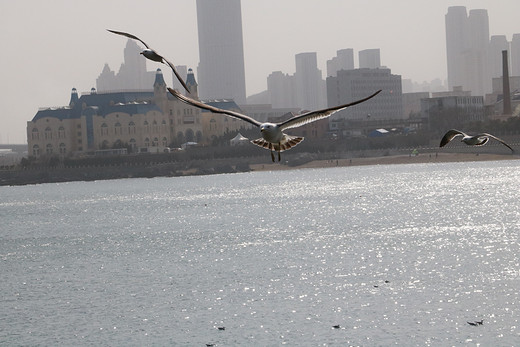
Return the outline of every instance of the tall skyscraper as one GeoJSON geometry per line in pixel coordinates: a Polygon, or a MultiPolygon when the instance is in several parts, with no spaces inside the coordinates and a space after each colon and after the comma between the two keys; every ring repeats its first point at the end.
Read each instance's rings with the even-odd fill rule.
{"type": "Polygon", "coordinates": [[[448,85],[450,90],[457,86],[462,86],[464,90],[472,91],[472,95],[485,95],[485,93],[491,92],[491,73],[489,67],[488,51],[489,47],[489,23],[487,10],[481,9],[470,10],[469,15],[466,15],[466,8],[462,6],[448,7],[448,12],[445,17],[448,72],[448,85]]]}
{"type": "Polygon", "coordinates": [[[448,87],[450,91],[455,87],[464,85],[464,62],[463,55],[466,46],[467,28],[467,14],[465,6],[454,6],[448,8],[448,12],[445,16],[446,44],[447,60],[448,87]]]}
{"type": "Polygon", "coordinates": [[[198,77],[199,87],[199,95],[201,99],[233,99],[238,104],[246,104],[245,72],[241,12],[241,5],[240,0],[196,0],[197,12],[199,55],[198,77]]]}
{"type": "Polygon", "coordinates": [[[379,68],[381,67],[380,56],[380,49],[367,49],[365,50],[359,51],[358,56],[359,54],[359,68],[365,68],[374,69],[379,68]]]}
{"type": "Polygon", "coordinates": [[[491,92],[492,81],[490,76],[488,57],[489,33],[489,23],[487,10],[481,9],[474,9],[469,11],[468,22],[469,46],[466,53],[466,65],[468,69],[466,77],[469,80],[467,90],[471,90],[473,95],[479,96],[491,92]]]}
{"type": "Polygon", "coordinates": [[[310,52],[306,53],[300,53],[295,56],[296,67],[295,78],[296,96],[297,106],[305,110],[313,110],[321,108],[325,105],[325,87],[320,71],[317,66],[317,56],[316,52],[310,52]]]}

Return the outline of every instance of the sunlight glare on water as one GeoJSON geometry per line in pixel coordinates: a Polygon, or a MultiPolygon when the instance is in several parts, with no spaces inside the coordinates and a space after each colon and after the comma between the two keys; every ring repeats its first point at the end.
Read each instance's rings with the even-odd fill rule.
{"type": "Polygon", "coordinates": [[[0,188],[2,228],[0,245],[2,310],[0,321],[0,345],[285,345],[519,345],[519,261],[520,178],[518,161],[495,162],[401,165],[316,169],[207,176],[65,183],[0,188]],[[485,324],[475,327],[466,323],[483,319],[485,324]]]}

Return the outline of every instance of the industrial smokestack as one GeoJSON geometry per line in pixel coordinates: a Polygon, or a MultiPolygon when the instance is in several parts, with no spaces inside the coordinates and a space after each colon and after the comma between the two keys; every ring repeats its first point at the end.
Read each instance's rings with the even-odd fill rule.
{"type": "Polygon", "coordinates": [[[502,51],[503,71],[503,114],[506,115],[512,115],[511,100],[510,91],[508,63],[508,53],[507,49],[502,51]]]}

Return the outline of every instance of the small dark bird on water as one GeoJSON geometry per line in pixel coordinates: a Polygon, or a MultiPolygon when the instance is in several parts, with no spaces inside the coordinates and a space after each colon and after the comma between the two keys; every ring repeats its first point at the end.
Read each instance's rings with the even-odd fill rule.
{"type": "Polygon", "coordinates": [[[340,325],[334,325],[333,328],[335,329],[339,329],[340,327],[340,325]]]}
{"type": "Polygon", "coordinates": [[[225,327],[217,327],[219,328],[217,329],[222,331],[226,329],[225,327]]]}

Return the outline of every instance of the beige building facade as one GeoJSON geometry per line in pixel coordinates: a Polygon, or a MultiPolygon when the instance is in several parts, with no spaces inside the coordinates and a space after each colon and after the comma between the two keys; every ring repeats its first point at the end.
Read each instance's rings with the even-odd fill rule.
{"type": "MultiPolygon", "coordinates": [[[[73,89],[68,107],[40,109],[32,120],[27,123],[27,134],[29,155],[35,157],[59,155],[61,157],[94,153],[105,150],[126,148],[130,153],[145,152],[158,152],[167,151],[170,146],[179,147],[185,142],[204,142],[202,117],[200,109],[181,102],[167,92],[162,73],[158,68],[153,91],[124,91],[98,94],[93,88],[90,93],[79,97],[77,91],[73,89]]],[[[191,90],[191,97],[197,97],[197,87],[192,71],[188,73],[187,83],[191,90]]]]}

